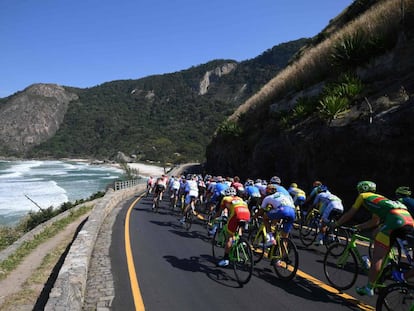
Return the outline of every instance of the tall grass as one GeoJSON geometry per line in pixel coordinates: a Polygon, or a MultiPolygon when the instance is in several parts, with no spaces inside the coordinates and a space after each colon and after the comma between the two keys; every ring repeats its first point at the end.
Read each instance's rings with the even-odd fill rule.
{"type": "MultiPolygon", "coordinates": [[[[237,121],[241,116],[251,109],[266,104],[270,105],[283,96],[290,92],[296,91],[321,81],[336,73],[335,69],[343,70],[343,66],[347,62],[341,62],[340,68],[335,68],[335,56],[339,58],[338,50],[338,46],[345,45],[347,40],[357,40],[358,35],[359,43],[353,42],[356,44],[355,49],[361,49],[363,44],[373,43],[393,37],[397,37],[401,24],[401,0],[383,0],[374,5],[366,12],[347,24],[341,29],[316,46],[304,52],[302,57],[287,67],[265,85],[260,90],[241,105],[236,110],[229,118],[230,121],[237,121]]],[[[406,12],[414,12],[414,0],[404,0],[406,12]]],[[[345,53],[351,52],[355,53],[355,50],[349,49],[345,53]]],[[[350,67],[354,64],[350,63],[350,67]]]]}

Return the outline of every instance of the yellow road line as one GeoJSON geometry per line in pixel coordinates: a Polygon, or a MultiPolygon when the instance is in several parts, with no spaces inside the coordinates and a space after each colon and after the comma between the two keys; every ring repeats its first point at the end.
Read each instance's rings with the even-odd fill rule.
{"type": "Polygon", "coordinates": [[[143,194],[132,203],[128,209],[126,216],[125,227],[125,245],[126,257],[129,275],[132,292],[135,308],[135,310],[140,311],[146,310],[145,309],[139,287],[135,269],[132,253],[129,230],[130,215],[133,207],[139,199],[141,199],[143,194]]]}
{"type": "Polygon", "coordinates": [[[338,296],[355,305],[361,309],[362,310],[375,310],[375,308],[371,306],[360,301],[352,296],[345,293],[341,292],[336,289],[317,279],[308,274],[307,274],[300,270],[298,270],[296,275],[303,278],[329,292],[338,296]]]}
{"type": "MultiPolygon", "coordinates": [[[[132,255],[130,240],[129,229],[129,222],[131,210],[138,200],[142,198],[140,195],[129,207],[126,217],[125,230],[125,241],[126,255],[131,286],[135,306],[135,310],[140,311],[145,310],[136,275],[136,273],[132,255]]],[[[352,296],[348,294],[341,292],[334,288],[304,272],[298,269],[296,275],[307,280],[312,283],[331,293],[336,295],[344,299],[362,310],[367,311],[371,311],[375,310],[375,308],[356,299],[352,296]]],[[[199,214],[196,216],[200,219],[205,219],[199,214]]]]}

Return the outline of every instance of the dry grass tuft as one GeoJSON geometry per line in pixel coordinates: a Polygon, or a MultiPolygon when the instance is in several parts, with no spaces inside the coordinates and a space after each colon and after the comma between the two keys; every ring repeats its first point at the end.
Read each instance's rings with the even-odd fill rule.
{"type": "MultiPolygon", "coordinates": [[[[306,51],[301,58],[287,67],[271,80],[258,92],[241,105],[238,108],[229,118],[229,121],[235,122],[244,114],[250,110],[262,105],[268,104],[269,105],[279,98],[288,93],[319,82],[332,74],[333,69],[331,59],[334,46],[341,42],[345,37],[354,35],[358,33],[362,33],[366,39],[373,39],[379,34],[383,35],[392,33],[397,34],[401,24],[402,15],[401,12],[401,0],[388,0],[380,2],[373,6],[367,11],[349,23],[316,46],[306,51]]],[[[404,0],[405,11],[414,11],[414,0],[404,0]]]]}

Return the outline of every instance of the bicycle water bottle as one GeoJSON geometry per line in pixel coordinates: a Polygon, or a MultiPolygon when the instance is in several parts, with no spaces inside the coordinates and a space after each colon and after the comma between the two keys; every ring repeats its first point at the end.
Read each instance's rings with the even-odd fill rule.
{"type": "Polygon", "coordinates": [[[367,255],[363,255],[365,256],[362,256],[363,265],[365,269],[370,269],[371,265],[371,263],[369,257],[367,255]]]}

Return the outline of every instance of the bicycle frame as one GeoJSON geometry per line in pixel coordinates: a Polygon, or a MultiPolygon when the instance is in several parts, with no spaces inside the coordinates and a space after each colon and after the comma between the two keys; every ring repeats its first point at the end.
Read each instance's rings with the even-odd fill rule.
{"type": "MultiPolygon", "coordinates": [[[[367,272],[369,269],[364,266],[362,256],[357,247],[357,241],[370,242],[371,238],[363,236],[359,234],[353,233],[350,240],[344,251],[340,256],[338,260],[337,265],[342,267],[347,261],[348,257],[350,256],[350,252],[354,253],[358,262],[358,266],[367,272]]],[[[373,288],[377,288],[384,287],[379,281],[383,273],[386,266],[391,262],[396,262],[397,255],[392,247],[382,262],[380,270],[373,284],[373,288]]]]}

